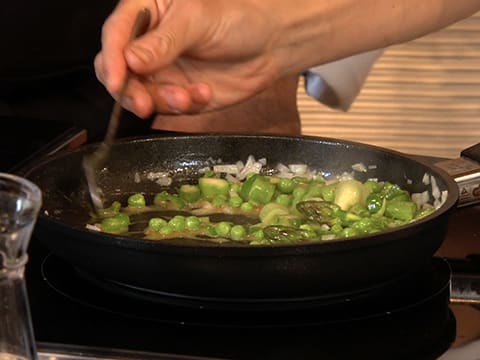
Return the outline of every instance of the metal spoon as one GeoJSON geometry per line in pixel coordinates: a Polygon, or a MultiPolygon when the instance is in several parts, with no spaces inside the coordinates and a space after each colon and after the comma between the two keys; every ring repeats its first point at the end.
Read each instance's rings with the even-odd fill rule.
{"type": "MultiPolygon", "coordinates": [[[[116,136],[122,111],[122,103],[127,90],[131,74],[127,70],[127,74],[123,84],[118,98],[114,105],[104,140],[94,152],[84,156],[82,163],[86,178],[90,195],[94,208],[97,212],[103,208],[103,193],[97,182],[97,175],[106,163],[113,142],[116,136]]],[[[130,40],[132,40],[143,34],[147,31],[150,21],[150,11],[144,7],[138,14],[134,25],[132,31],[130,40]]]]}

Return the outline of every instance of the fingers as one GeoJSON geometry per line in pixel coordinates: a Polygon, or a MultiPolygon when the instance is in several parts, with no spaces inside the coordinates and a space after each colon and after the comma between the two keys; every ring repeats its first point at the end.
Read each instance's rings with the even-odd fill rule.
{"type": "Polygon", "coordinates": [[[105,22],[102,29],[102,51],[96,56],[101,58],[95,60],[95,66],[97,74],[100,75],[99,80],[104,84],[108,91],[114,94],[119,93],[123,80],[125,79],[127,71],[127,63],[125,59],[124,52],[125,47],[129,44],[132,30],[136,17],[139,11],[144,8],[149,8],[151,15],[150,29],[158,23],[159,13],[156,3],[152,0],[133,1],[125,0],[119,3],[114,11],[105,22]]]}
{"type": "Polygon", "coordinates": [[[122,102],[123,107],[136,115],[141,118],[148,118],[155,110],[155,106],[153,102],[153,99],[145,85],[140,81],[136,78],[130,78],[127,89],[122,102]]]}
{"type": "MultiPolygon", "coordinates": [[[[147,118],[154,113],[167,114],[181,114],[198,113],[205,109],[211,103],[212,97],[212,92],[209,86],[205,84],[192,84],[184,87],[170,84],[160,84],[153,82],[149,82],[136,77],[132,77],[129,82],[122,104],[124,108],[142,118],[147,118]]],[[[118,101],[118,95],[113,97],[118,101]]]]}
{"type": "Polygon", "coordinates": [[[193,22],[191,13],[201,18],[199,1],[181,2],[177,1],[172,3],[156,27],[140,38],[130,43],[125,49],[124,55],[129,68],[134,72],[138,74],[150,74],[160,69],[165,66],[173,63],[178,57],[186,52],[194,44],[198,43],[203,36],[207,29],[202,22],[193,22]]]}
{"type": "Polygon", "coordinates": [[[195,84],[184,87],[170,84],[146,83],[144,88],[148,93],[149,98],[148,102],[145,98],[139,96],[140,89],[136,86],[129,89],[135,93],[135,102],[132,109],[137,115],[145,115],[146,111],[150,111],[149,115],[153,112],[164,114],[183,114],[196,113],[200,112],[207,107],[210,102],[212,95],[210,88],[204,84],[195,84]]]}

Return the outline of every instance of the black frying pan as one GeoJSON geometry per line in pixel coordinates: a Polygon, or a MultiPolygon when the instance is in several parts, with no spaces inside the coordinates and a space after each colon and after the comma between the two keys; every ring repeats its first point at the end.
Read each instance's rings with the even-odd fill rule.
{"type": "Polygon", "coordinates": [[[352,171],[352,164],[362,163],[370,169],[366,172],[355,172],[357,178],[362,181],[372,177],[396,183],[412,192],[432,191],[432,186],[423,182],[425,174],[433,176],[440,191],[448,191],[448,198],[435,213],[416,222],[399,228],[372,235],[310,244],[269,246],[222,245],[207,243],[189,243],[139,240],[85,229],[90,205],[81,163],[84,154],[93,151],[96,145],[91,145],[47,159],[25,174],[42,189],[44,198],[43,212],[39,218],[35,232],[53,253],[75,266],[78,270],[103,281],[124,285],[160,293],[190,298],[251,301],[302,299],[327,299],[345,295],[358,294],[390,284],[427,264],[443,241],[447,226],[447,221],[458,200],[458,187],[453,179],[441,170],[400,153],[364,144],[316,137],[299,137],[224,135],[198,135],[189,136],[128,139],[114,144],[107,168],[101,175],[100,183],[108,195],[110,201],[137,192],[155,193],[159,191],[159,186],[145,177],[148,172],[170,170],[174,175],[174,185],[195,178],[197,170],[214,160],[220,159],[225,163],[233,163],[239,160],[245,161],[249,155],[266,158],[272,167],[279,163],[306,163],[311,167],[336,174],[352,171]],[[135,182],[139,174],[142,180],[135,182]]]}

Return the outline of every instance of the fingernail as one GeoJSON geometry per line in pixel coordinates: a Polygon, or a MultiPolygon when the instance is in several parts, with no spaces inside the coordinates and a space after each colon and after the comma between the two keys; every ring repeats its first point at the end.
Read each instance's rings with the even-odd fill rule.
{"type": "Polygon", "coordinates": [[[132,98],[128,97],[125,97],[122,102],[122,106],[127,110],[131,112],[132,112],[133,108],[133,102],[132,98]]]}
{"type": "Polygon", "coordinates": [[[170,92],[161,91],[163,92],[161,94],[166,103],[169,108],[169,110],[176,114],[181,114],[182,112],[177,105],[178,105],[175,96],[170,92]]]}

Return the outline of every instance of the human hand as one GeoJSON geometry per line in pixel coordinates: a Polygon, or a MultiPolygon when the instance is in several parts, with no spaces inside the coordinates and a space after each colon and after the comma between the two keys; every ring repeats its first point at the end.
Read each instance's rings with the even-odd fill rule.
{"type": "Polygon", "coordinates": [[[122,0],[105,23],[102,34],[102,49],[95,59],[95,68],[98,78],[113,96],[117,96],[128,69],[133,73],[126,96],[125,107],[141,117],[146,117],[155,112],[167,114],[204,112],[228,106],[246,99],[265,88],[280,77],[279,67],[276,63],[271,44],[275,39],[277,25],[262,7],[258,6],[255,1],[207,0],[122,0]],[[129,43],[130,32],[137,13],[143,8],[148,8],[152,15],[149,31],[143,36],[129,43]]]}
{"type": "Polygon", "coordinates": [[[128,68],[134,75],[130,84],[124,106],[142,118],[155,112],[169,114],[206,112],[240,102],[263,90],[284,76],[296,74],[314,65],[319,65],[363,52],[385,47],[415,38],[461,19],[480,9],[479,0],[461,0],[446,2],[442,0],[424,0],[420,8],[417,0],[365,0],[360,3],[356,0],[332,1],[302,0],[301,4],[290,0],[121,0],[105,23],[102,34],[102,49],[95,59],[95,68],[99,79],[113,96],[117,97],[128,68]],[[147,7],[153,15],[149,30],[145,35],[129,44],[129,36],[138,11],[147,7]],[[414,10],[416,17],[408,16],[414,10]]]}

